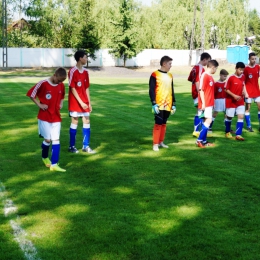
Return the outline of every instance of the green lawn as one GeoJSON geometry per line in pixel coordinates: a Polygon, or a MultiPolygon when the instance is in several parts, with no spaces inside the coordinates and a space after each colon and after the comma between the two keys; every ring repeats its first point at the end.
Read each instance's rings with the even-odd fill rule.
{"type": "MultiPolygon", "coordinates": [[[[175,85],[177,104],[177,113],[169,118],[165,143],[170,145],[169,149],[161,149],[159,153],[152,151],[152,128],[154,123],[148,93],[147,79],[91,78],[91,91],[93,110],[91,118],[91,147],[98,152],[93,155],[67,153],[70,120],[68,116],[66,101],[62,110],[61,153],[60,165],[67,169],[67,173],[54,173],[45,168],[41,160],[41,140],[37,134],[37,108],[25,95],[28,89],[42,78],[38,71],[36,77],[26,76],[20,77],[10,74],[0,79],[1,142],[0,179],[6,190],[6,197],[12,200],[18,209],[17,213],[22,228],[26,231],[28,240],[32,241],[38,252],[38,257],[42,260],[118,260],[159,260],[163,259],[178,260],[255,260],[260,259],[260,184],[259,157],[260,149],[258,132],[250,133],[244,131],[245,142],[226,140],[224,136],[223,117],[220,113],[214,124],[214,137],[209,139],[217,145],[206,149],[200,149],[195,146],[195,140],[192,136],[194,110],[190,94],[190,84],[183,78],[176,78],[175,85]]],[[[13,236],[9,220],[16,219],[15,215],[5,218],[2,204],[0,216],[0,260],[14,260],[25,259],[13,236]]],[[[253,129],[258,130],[256,106],[253,106],[252,115],[253,129]]],[[[77,147],[81,148],[81,126],[77,136],[77,147]]]]}

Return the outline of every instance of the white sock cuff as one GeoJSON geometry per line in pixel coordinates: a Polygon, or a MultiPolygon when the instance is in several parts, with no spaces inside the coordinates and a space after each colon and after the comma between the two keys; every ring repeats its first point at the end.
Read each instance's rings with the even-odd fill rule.
{"type": "Polygon", "coordinates": [[[50,146],[50,143],[48,143],[45,141],[43,141],[43,144],[46,146],[50,146]]]}
{"type": "Polygon", "coordinates": [[[258,111],[258,114],[260,114],[260,111],[258,111]]]}
{"type": "Polygon", "coordinates": [[[250,112],[245,112],[245,115],[250,115],[250,112]]]}
{"type": "Polygon", "coordinates": [[[60,144],[60,141],[59,140],[54,140],[56,141],[52,141],[53,146],[54,145],[56,145],[60,144]]]}
{"type": "Polygon", "coordinates": [[[83,124],[83,128],[90,128],[90,124],[83,124]]]}
{"type": "Polygon", "coordinates": [[[237,122],[243,122],[243,119],[237,119],[237,122]]]}
{"type": "Polygon", "coordinates": [[[71,122],[70,128],[73,129],[77,129],[77,124],[72,124],[71,122]]]}
{"type": "Polygon", "coordinates": [[[227,119],[225,119],[225,121],[230,122],[232,122],[232,118],[231,120],[227,119]]]}

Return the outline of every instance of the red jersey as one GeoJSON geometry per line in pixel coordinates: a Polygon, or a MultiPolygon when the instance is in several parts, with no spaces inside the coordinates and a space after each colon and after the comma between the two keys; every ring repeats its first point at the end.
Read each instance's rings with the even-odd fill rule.
{"type": "Polygon", "coordinates": [[[76,66],[72,68],[71,68],[68,73],[69,86],[68,107],[69,111],[72,112],[90,112],[89,108],[88,108],[84,110],[79,103],[73,94],[71,90],[73,87],[77,92],[78,94],[81,99],[85,104],[89,105],[89,99],[88,99],[86,91],[89,87],[89,76],[87,71],[84,67],[82,72],[80,72],[76,66]]]}
{"type": "MultiPolygon", "coordinates": [[[[212,76],[206,72],[204,72],[201,77],[200,80],[200,85],[199,89],[204,91],[204,97],[205,107],[209,107],[214,106],[214,80],[212,76]]],[[[202,107],[202,102],[200,96],[199,97],[198,108],[201,109],[202,107]]]]}
{"type": "Polygon", "coordinates": [[[48,79],[41,81],[34,86],[28,91],[26,95],[29,97],[34,98],[38,98],[41,104],[44,104],[48,105],[48,109],[44,110],[40,109],[38,113],[38,119],[52,123],[57,122],[61,122],[60,110],[60,106],[61,100],[63,100],[65,96],[65,87],[63,83],[55,84],[51,83],[48,79]]]}
{"type": "Polygon", "coordinates": [[[255,98],[260,96],[259,84],[258,80],[260,75],[260,67],[257,63],[254,67],[247,65],[244,70],[245,80],[245,84],[246,88],[249,98],[255,98]]]}
{"type": "Polygon", "coordinates": [[[217,99],[222,99],[226,98],[226,93],[224,88],[225,84],[225,82],[217,81],[216,83],[215,81],[214,88],[214,98],[217,99]]]}
{"type": "Polygon", "coordinates": [[[189,75],[188,80],[188,81],[192,82],[192,98],[195,99],[198,97],[198,92],[196,86],[196,82],[198,82],[199,83],[202,73],[205,71],[202,65],[200,64],[198,64],[194,66],[189,75]]]}
{"type": "Polygon", "coordinates": [[[244,78],[245,78],[243,74],[239,77],[234,74],[228,78],[226,82],[225,87],[226,90],[230,90],[232,93],[241,97],[241,99],[237,101],[232,96],[227,93],[226,94],[226,108],[236,108],[239,106],[243,106],[244,104],[243,88],[244,86],[244,78]]]}

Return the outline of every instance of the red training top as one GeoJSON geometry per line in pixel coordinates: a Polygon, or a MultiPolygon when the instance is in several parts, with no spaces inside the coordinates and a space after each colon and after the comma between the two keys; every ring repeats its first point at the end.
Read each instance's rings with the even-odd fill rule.
{"type": "Polygon", "coordinates": [[[63,83],[56,84],[52,84],[48,79],[41,81],[34,86],[28,91],[26,95],[29,97],[34,98],[38,98],[41,104],[44,104],[48,105],[48,109],[44,110],[40,109],[38,113],[38,117],[37,118],[43,121],[46,121],[50,123],[59,122],[61,122],[60,110],[60,106],[61,100],[63,100],[65,96],[65,87],[63,83]]]}
{"type": "Polygon", "coordinates": [[[260,75],[260,66],[257,64],[252,67],[248,65],[246,66],[244,70],[245,80],[245,84],[246,88],[249,98],[255,98],[260,96],[259,84],[258,80],[260,75]]]}
{"type": "Polygon", "coordinates": [[[196,82],[199,82],[202,74],[205,71],[202,65],[200,64],[198,64],[194,66],[189,75],[188,80],[188,81],[192,82],[192,98],[195,99],[198,97],[198,94],[196,86],[196,82]]]}
{"type": "Polygon", "coordinates": [[[89,99],[88,99],[86,91],[89,87],[90,86],[89,81],[89,77],[88,72],[84,67],[82,71],[79,71],[77,67],[76,66],[72,68],[71,68],[68,73],[69,86],[68,107],[69,111],[72,112],[90,112],[89,108],[88,108],[84,110],[79,103],[73,94],[71,90],[73,88],[76,90],[78,94],[81,99],[85,104],[89,105],[89,99]]]}
{"type": "MultiPolygon", "coordinates": [[[[200,85],[199,89],[204,91],[205,107],[209,107],[214,106],[214,80],[211,74],[209,74],[206,72],[204,72],[201,77],[200,81],[200,85]]],[[[202,108],[202,104],[200,96],[199,97],[198,108],[200,109],[202,108]]]]}
{"type": "Polygon", "coordinates": [[[243,74],[240,76],[239,77],[234,74],[228,78],[226,82],[225,87],[226,90],[230,90],[232,93],[241,97],[241,99],[237,101],[232,96],[227,93],[226,94],[226,108],[236,108],[239,106],[243,106],[244,104],[243,88],[244,86],[244,78],[245,78],[243,74]]]}
{"type": "Polygon", "coordinates": [[[217,99],[222,99],[226,98],[226,93],[224,89],[225,83],[226,82],[217,81],[216,83],[215,81],[214,88],[214,98],[217,99]]]}

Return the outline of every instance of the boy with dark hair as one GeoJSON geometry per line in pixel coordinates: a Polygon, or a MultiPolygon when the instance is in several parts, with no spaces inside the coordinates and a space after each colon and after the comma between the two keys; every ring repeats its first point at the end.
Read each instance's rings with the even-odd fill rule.
{"type": "Polygon", "coordinates": [[[212,121],[212,115],[214,103],[214,80],[212,76],[216,71],[219,65],[217,61],[215,60],[211,60],[209,61],[208,62],[207,67],[205,71],[202,75],[200,81],[199,90],[198,107],[199,111],[199,115],[203,113],[205,118],[204,122],[202,126],[202,130],[200,131],[199,136],[196,142],[196,144],[199,148],[203,148],[215,145],[207,141],[207,133],[209,128],[212,121]]]}
{"type": "Polygon", "coordinates": [[[176,100],[175,99],[173,81],[173,75],[169,72],[171,68],[172,64],[172,59],[168,56],[163,56],[160,61],[161,68],[151,74],[149,82],[149,93],[150,99],[152,103],[152,109],[155,116],[155,122],[153,130],[153,151],[159,151],[159,147],[168,148],[168,146],[163,142],[165,137],[166,129],[166,124],[169,116],[171,112],[174,113],[176,109],[175,104],[176,100]]]}
{"type": "Polygon", "coordinates": [[[245,116],[247,127],[248,132],[253,132],[252,125],[251,127],[250,112],[251,104],[253,101],[257,104],[258,110],[259,132],[260,130],[260,93],[259,84],[258,80],[260,76],[260,67],[256,62],[256,54],[253,52],[249,54],[249,64],[245,67],[244,71],[245,79],[245,86],[248,94],[248,98],[246,100],[245,98],[246,105],[245,112],[245,116]]]}
{"type": "Polygon", "coordinates": [[[220,72],[220,76],[219,80],[214,83],[214,106],[212,120],[208,133],[209,131],[212,135],[212,127],[215,120],[219,112],[225,112],[225,103],[226,93],[224,88],[225,84],[225,82],[229,73],[224,69],[223,68],[220,72]]]}
{"type": "Polygon", "coordinates": [[[63,68],[59,68],[55,71],[54,75],[47,79],[41,81],[34,86],[27,92],[27,96],[39,107],[38,120],[39,136],[45,138],[41,145],[42,149],[42,160],[46,167],[50,167],[51,171],[65,172],[66,170],[61,168],[58,164],[60,151],[60,144],[59,137],[60,139],[61,119],[60,110],[62,107],[65,94],[65,88],[63,82],[66,78],[66,70],[63,68]],[[52,152],[51,161],[48,156],[50,144],[52,141],[52,152]]]}
{"type": "Polygon", "coordinates": [[[201,124],[201,120],[198,115],[198,100],[199,86],[200,78],[203,72],[205,71],[203,67],[206,66],[211,59],[211,57],[209,53],[204,52],[201,55],[199,63],[193,67],[189,75],[188,80],[188,81],[192,82],[192,96],[194,104],[195,109],[196,107],[197,112],[195,116],[194,117],[194,130],[192,135],[195,137],[198,137],[199,135],[199,131],[201,124]]]}
{"type": "Polygon", "coordinates": [[[244,97],[248,99],[248,95],[244,84],[244,78],[243,71],[244,73],[245,64],[242,62],[238,62],[236,65],[235,69],[235,73],[228,78],[225,85],[225,90],[227,94],[226,99],[226,115],[227,117],[225,121],[225,126],[226,138],[230,138],[232,139],[233,137],[230,131],[232,119],[235,115],[236,113],[238,120],[237,118],[236,131],[236,135],[235,139],[239,141],[244,141],[244,138],[240,135],[242,135],[243,123],[244,113],[245,115],[244,97]]]}
{"type": "Polygon", "coordinates": [[[79,153],[75,146],[77,129],[78,125],[78,118],[82,117],[83,125],[82,133],[83,135],[83,144],[82,151],[88,153],[96,153],[89,147],[90,139],[90,113],[92,110],[89,88],[89,78],[88,71],[83,67],[87,62],[87,56],[85,51],[79,50],[74,55],[76,62],[76,66],[70,69],[68,74],[69,84],[69,92],[68,103],[69,113],[71,118],[70,133],[70,143],[68,151],[72,153],[79,153]]]}

